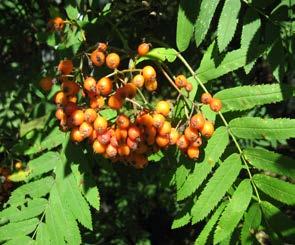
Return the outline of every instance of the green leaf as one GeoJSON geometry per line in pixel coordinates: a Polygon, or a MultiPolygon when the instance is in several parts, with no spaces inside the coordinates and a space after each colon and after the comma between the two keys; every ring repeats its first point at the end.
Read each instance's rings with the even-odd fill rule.
{"type": "Polygon", "coordinates": [[[282,40],[279,40],[273,44],[268,53],[267,59],[268,59],[270,66],[273,72],[273,74],[277,81],[281,82],[283,78],[284,74],[284,69],[283,65],[284,65],[285,56],[284,47],[281,41],[282,40]]]}
{"type": "Polygon", "coordinates": [[[37,218],[32,218],[34,219],[31,219],[15,223],[10,223],[6,225],[0,227],[0,241],[4,241],[6,240],[20,238],[24,236],[33,232],[39,221],[37,218]]]}
{"type": "Polygon", "coordinates": [[[69,18],[69,19],[74,20],[76,20],[78,16],[79,12],[78,12],[77,8],[76,8],[71,5],[67,5],[65,9],[67,14],[69,18]]]}
{"type": "Polygon", "coordinates": [[[29,171],[25,170],[27,171],[19,170],[18,172],[11,174],[8,178],[10,181],[15,182],[19,182],[24,181],[26,180],[28,175],[29,175],[29,171]]]}
{"type": "Polygon", "coordinates": [[[254,180],[256,186],[262,191],[273,198],[281,202],[285,203],[289,205],[294,205],[295,203],[295,185],[278,179],[273,177],[268,176],[261,174],[257,174],[253,176],[253,182],[254,180]]]}
{"type": "Polygon", "coordinates": [[[229,237],[242,218],[244,213],[249,205],[252,195],[252,187],[249,179],[244,179],[239,185],[232,196],[232,197],[224,211],[218,223],[214,236],[214,244],[218,243],[229,237]]]}
{"type": "Polygon", "coordinates": [[[110,120],[116,117],[117,115],[117,111],[112,109],[105,109],[100,111],[99,110],[99,114],[107,120],[110,120]]]}
{"type": "Polygon", "coordinates": [[[272,204],[265,201],[263,201],[260,203],[265,220],[268,226],[269,226],[276,232],[281,234],[284,240],[288,242],[293,243],[295,239],[295,223],[294,221],[290,219],[284,214],[276,207],[272,205],[272,204]]]}
{"type": "Polygon", "coordinates": [[[150,161],[159,162],[164,156],[163,152],[161,151],[157,151],[159,152],[156,152],[148,156],[148,161],[150,161]]]}
{"type": "Polygon", "coordinates": [[[180,212],[178,212],[177,216],[174,218],[171,229],[176,229],[182,227],[186,225],[190,222],[191,217],[190,215],[190,211],[192,204],[193,203],[189,202],[185,204],[185,205],[180,212]]]}
{"type": "Polygon", "coordinates": [[[39,215],[44,211],[47,204],[47,200],[42,198],[34,198],[33,200],[29,200],[26,206],[25,205],[18,207],[14,206],[7,208],[0,212],[0,218],[4,218],[9,219],[10,222],[17,222],[33,218],[39,215]]]}
{"type": "Polygon", "coordinates": [[[241,138],[250,139],[268,139],[279,140],[288,139],[295,136],[295,119],[288,119],[284,118],[274,119],[266,119],[255,117],[244,117],[242,118],[237,118],[230,121],[229,125],[234,135],[241,138]]]}
{"type": "Polygon", "coordinates": [[[37,176],[39,176],[52,170],[56,167],[56,165],[60,163],[61,160],[59,154],[56,152],[47,152],[39,157],[30,161],[29,162],[27,168],[29,171],[28,179],[31,179],[37,176]]]}
{"type": "Polygon", "coordinates": [[[202,192],[198,199],[195,203],[191,211],[192,217],[192,223],[194,224],[204,219],[214,208],[222,198],[234,182],[239,174],[242,166],[241,164],[241,160],[238,154],[233,154],[227,158],[215,172],[208,182],[205,188],[202,192]]]}
{"type": "Polygon", "coordinates": [[[47,120],[48,122],[49,115],[45,115],[45,116],[40,117],[30,121],[31,122],[25,123],[21,123],[20,128],[20,137],[23,137],[24,135],[32,130],[37,129],[43,129],[46,125],[47,120]]]}
{"type": "Polygon", "coordinates": [[[174,62],[176,58],[177,51],[171,48],[153,48],[146,56],[139,58],[136,62],[136,64],[138,64],[143,61],[146,60],[155,60],[161,62],[167,61],[170,62],[174,62]]]}
{"type": "Polygon", "coordinates": [[[41,222],[38,226],[37,230],[36,239],[36,244],[39,245],[50,245],[50,237],[48,231],[47,226],[46,224],[41,222]]]}
{"type": "Polygon", "coordinates": [[[222,90],[215,95],[215,97],[221,100],[223,105],[222,112],[235,111],[240,111],[250,109],[256,106],[261,105],[279,102],[290,98],[295,95],[295,89],[290,86],[282,84],[265,84],[267,85],[245,86],[241,86],[222,90]]]}
{"type": "Polygon", "coordinates": [[[26,200],[27,199],[27,195],[33,198],[36,198],[44,196],[48,193],[49,193],[51,188],[53,185],[54,181],[52,177],[46,177],[39,180],[22,185],[11,193],[11,196],[8,202],[10,205],[15,206],[23,204],[26,200]]]}
{"type": "Polygon", "coordinates": [[[241,5],[241,4],[240,0],[226,0],[222,10],[221,15],[219,19],[217,31],[217,42],[219,49],[221,53],[228,45],[232,39],[235,33],[238,21],[238,16],[240,11],[241,5]]]}
{"type": "Polygon", "coordinates": [[[210,24],[216,9],[219,2],[219,0],[203,0],[201,3],[200,11],[195,24],[195,37],[196,45],[199,46],[204,39],[207,33],[210,26],[210,24]]]}
{"type": "Polygon", "coordinates": [[[46,211],[46,223],[48,226],[48,230],[51,240],[53,244],[64,244],[64,240],[70,244],[81,244],[81,236],[76,222],[74,217],[68,207],[64,202],[64,198],[55,184],[50,193],[49,203],[49,207],[46,211]]]}
{"type": "Polygon", "coordinates": [[[188,47],[191,39],[193,35],[195,19],[196,14],[195,13],[197,10],[197,1],[193,1],[181,0],[179,6],[177,19],[176,40],[177,47],[180,52],[185,51],[188,47]]]}
{"type": "Polygon", "coordinates": [[[293,159],[283,155],[264,149],[253,148],[249,148],[244,150],[244,154],[249,163],[255,167],[263,170],[270,171],[277,174],[290,177],[295,179],[295,172],[294,161],[293,159]]]}
{"type": "Polygon", "coordinates": [[[195,242],[195,245],[205,245],[209,235],[210,235],[211,232],[219,218],[227,203],[228,202],[222,202],[219,207],[218,207],[214,213],[210,218],[199,235],[195,242]]]}
{"type": "Polygon", "coordinates": [[[208,141],[208,143],[204,151],[205,159],[200,163],[196,163],[193,173],[190,174],[182,186],[177,192],[177,200],[179,201],[184,199],[193,194],[206,178],[224,151],[229,142],[229,138],[228,133],[225,127],[219,127],[208,141]]]}
{"type": "Polygon", "coordinates": [[[244,223],[241,232],[241,241],[242,245],[249,245],[254,244],[254,242],[256,239],[253,234],[253,231],[257,230],[259,228],[261,221],[261,211],[258,203],[253,203],[255,204],[252,204],[248,211],[245,215],[244,219],[244,223]]]}
{"type": "Polygon", "coordinates": [[[13,239],[8,241],[8,242],[5,243],[5,245],[18,245],[23,244],[28,245],[32,245],[34,244],[34,240],[31,238],[27,236],[21,236],[19,237],[13,238],[13,239]]]}

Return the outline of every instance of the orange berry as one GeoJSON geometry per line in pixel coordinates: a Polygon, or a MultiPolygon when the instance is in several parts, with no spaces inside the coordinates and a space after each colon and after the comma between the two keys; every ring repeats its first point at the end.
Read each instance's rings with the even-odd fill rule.
{"type": "Polygon", "coordinates": [[[140,139],[141,133],[140,129],[136,126],[135,125],[131,125],[128,130],[128,136],[130,139],[135,141],[136,140],[138,141],[140,139]]]}
{"type": "Polygon", "coordinates": [[[77,103],[77,99],[78,100],[76,96],[68,96],[68,101],[73,103],[77,103]]]}
{"type": "Polygon", "coordinates": [[[143,56],[147,54],[149,52],[150,46],[148,43],[143,43],[139,45],[137,49],[137,52],[139,56],[143,56]]]}
{"type": "Polygon", "coordinates": [[[189,145],[189,140],[183,135],[181,135],[177,141],[177,143],[176,143],[178,147],[178,148],[182,149],[182,150],[187,148],[189,145]]]}
{"type": "Polygon", "coordinates": [[[195,141],[190,144],[195,147],[200,147],[202,144],[202,138],[199,136],[195,141]]]}
{"type": "Polygon", "coordinates": [[[219,112],[222,108],[222,104],[221,100],[220,100],[216,98],[212,98],[212,100],[210,102],[210,106],[211,110],[215,112],[219,112]]]}
{"type": "Polygon", "coordinates": [[[123,105],[124,101],[119,95],[115,94],[115,95],[110,96],[108,100],[108,106],[112,109],[119,110],[123,105]]]}
{"type": "Polygon", "coordinates": [[[128,83],[126,84],[125,84],[123,88],[125,91],[124,90],[126,97],[127,97],[131,99],[135,97],[137,90],[136,85],[135,85],[132,83],[128,83]]]}
{"type": "Polygon", "coordinates": [[[158,134],[162,136],[166,136],[170,134],[171,130],[171,123],[167,121],[166,120],[163,124],[163,126],[158,129],[158,134]]]}
{"type": "Polygon", "coordinates": [[[56,31],[59,31],[63,29],[64,25],[64,20],[60,17],[55,17],[53,20],[53,26],[56,31]]]}
{"type": "Polygon", "coordinates": [[[194,146],[189,146],[187,150],[187,156],[188,154],[189,158],[194,159],[198,159],[199,157],[199,148],[194,146]]]}
{"type": "Polygon", "coordinates": [[[151,80],[149,81],[145,81],[145,88],[150,92],[152,92],[156,90],[158,86],[158,84],[156,80],[151,80]]]}
{"type": "Polygon", "coordinates": [[[122,114],[117,117],[116,122],[117,126],[121,129],[127,129],[129,127],[130,123],[130,119],[126,116],[122,114]]]}
{"type": "Polygon", "coordinates": [[[81,132],[78,127],[76,127],[72,129],[70,135],[71,140],[75,142],[80,142],[84,140],[84,138],[81,132]]]}
{"type": "Polygon", "coordinates": [[[97,139],[100,143],[105,145],[110,143],[111,137],[111,135],[109,131],[107,131],[102,134],[98,134],[97,139]]]}
{"type": "Polygon", "coordinates": [[[91,92],[96,92],[96,82],[94,78],[92,77],[87,77],[84,81],[83,86],[86,91],[91,92]]]}
{"type": "Polygon", "coordinates": [[[45,77],[41,79],[39,83],[39,85],[43,90],[47,92],[50,91],[53,85],[52,78],[48,77],[45,77]]]}
{"type": "Polygon", "coordinates": [[[199,136],[198,131],[195,129],[191,127],[187,127],[184,132],[185,137],[191,142],[196,141],[199,136]]]}
{"type": "Polygon", "coordinates": [[[58,120],[65,120],[66,118],[66,114],[62,108],[58,108],[56,111],[55,115],[58,120]]]}
{"type": "Polygon", "coordinates": [[[148,145],[153,145],[156,139],[157,131],[155,127],[151,126],[149,127],[147,127],[145,132],[146,138],[147,139],[145,139],[148,145]]]}
{"type": "Polygon", "coordinates": [[[169,143],[169,137],[165,136],[158,135],[157,137],[156,135],[156,142],[158,146],[162,148],[166,147],[169,143]]]}
{"type": "Polygon", "coordinates": [[[132,140],[129,136],[126,141],[127,145],[130,149],[134,151],[135,150],[138,148],[138,142],[136,140],[132,140]]]}
{"type": "Polygon", "coordinates": [[[124,144],[118,147],[118,154],[121,156],[128,156],[130,153],[130,149],[128,145],[124,144]]]}
{"type": "Polygon", "coordinates": [[[196,114],[191,118],[190,122],[190,126],[195,129],[200,130],[203,128],[205,121],[205,119],[202,113],[198,113],[196,114]]]}
{"type": "Polygon", "coordinates": [[[105,54],[102,52],[98,50],[95,50],[91,53],[90,58],[91,60],[94,65],[99,67],[103,65],[105,62],[105,54]]]}
{"type": "Polygon", "coordinates": [[[106,59],[106,63],[107,67],[111,68],[109,69],[114,69],[118,67],[120,63],[120,58],[118,54],[114,53],[111,53],[107,55],[106,59]]]}
{"type": "Polygon", "coordinates": [[[58,71],[64,75],[66,75],[70,74],[73,70],[73,65],[72,60],[64,60],[60,61],[60,62],[58,66],[58,71]]]}
{"type": "Polygon", "coordinates": [[[144,84],[144,77],[140,74],[138,74],[134,76],[131,82],[137,87],[140,88],[142,88],[144,84]]]}
{"type": "Polygon", "coordinates": [[[73,112],[71,116],[71,120],[73,125],[78,126],[80,126],[84,121],[84,114],[82,110],[77,110],[73,112]]]}
{"type": "Polygon", "coordinates": [[[112,158],[116,157],[117,153],[117,148],[115,147],[111,144],[109,144],[106,149],[106,153],[107,157],[112,158]]]}
{"type": "Polygon", "coordinates": [[[117,148],[119,145],[119,143],[115,135],[113,136],[112,136],[110,140],[110,144],[117,148]]]}
{"type": "Polygon", "coordinates": [[[157,103],[155,108],[156,112],[161,114],[166,117],[166,115],[167,117],[170,111],[170,104],[166,101],[162,101],[164,100],[160,101],[157,103]]]}
{"type": "Polygon", "coordinates": [[[68,102],[64,107],[64,111],[66,115],[70,115],[75,111],[79,108],[78,107],[76,103],[72,102],[68,102]]]}
{"type": "Polygon", "coordinates": [[[94,129],[97,130],[98,134],[104,134],[102,133],[106,132],[108,124],[107,120],[101,116],[99,114],[94,122],[94,129]]]}
{"type": "Polygon", "coordinates": [[[64,93],[68,96],[76,95],[79,91],[80,90],[79,86],[76,82],[72,81],[64,81],[63,83],[62,81],[61,87],[64,93]]]}
{"type": "Polygon", "coordinates": [[[154,114],[153,117],[153,126],[156,128],[161,128],[163,125],[165,121],[165,117],[161,114],[154,114]]]}
{"type": "Polygon", "coordinates": [[[92,148],[93,146],[93,151],[96,153],[101,154],[105,153],[106,149],[107,146],[103,144],[102,144],[97,140],[96,139],[93,143],[92,148]]]}
{"type": "Polygon", "coordinates": [[[97,139],[98,135],[97,131],[95,130],[93,130],[91,135],[89,137],[89,143],[92,144],[93,144],[93,142],[97,139]]]}
{"type": "Polygon", "coordinates": [[[201,96],[201,102],[204,104],[210,104],[210,103],[212,99],[212,98],[211,94],[206,92],[207,93],[203,93],[201,96]]]}
{"type": "Polygon", "coordinates": [[[205,123],[201,131],[201,133],[204,137],[209,138],[213,135],[214,131],[214,127],[212,123],[213,122],[207,121],[205,121],[205,123]]]}
{"type": "Polygon", "coordinates": [[[126,129],[122,129],[118,128],[115,130],[115,134],[114,134],[118,142],[121,142],[125,140],[126,139],[128,135],[128,131],[126,129]]]}
{"type": "Polygon", "coordinates": [[[90,123],[94,122],[97,117],[97,114],[95,110],[91,108],[87,108],[89,109],[86,109],[84,113],[85,121],[89,123],[90,123]]]}
{"type": "Polygon", "coordinates": [[[84,122],[80,125],[79,129],[84,138],[90,137],[91,136],[93,131],[93,127],[88,122],[84,122]]]}
{"type": "Polygon", "coordinates": [[[61,91],[57,92],[54,96],[54,103],[60,105],[65,105],[68,101],[67,97],[65,93],[61,91]]]}
{"type": "Polygon", "coordinates": [[[100,109],[104,106],[105,102],[103,97],[101,96],[98,96],[90,98],[90,106],[92,109],[96,109],[96,108],[100,109]]]}
{"type": "Polygon", "coordinates": [[[97,50],[103,52],[105,52],[107,50],[107,46],[108,47],[106,43],[103,43],[102,42],[98,43],[98,45],[97,50]]]}
{"type": "Polygon", "coordinates": [[[98,92],[99,93],[105,96],[110,94],[112,92],[113,84],[111,79],[107,77],[102,77],[104,78],[101,78],[98,82],[96,86],[96,88],[98,92]]]}
{"type": "Polygon", "coordinates": [[[185,87],[186,87],[187,83],[188,83],[186,77],[183,75],[178,75],[175,80],[175,82],[176,86],[180,88],[185,87]]]}
{"type": "Polygon", "coordinates": [[[189,81],[185,87],[185,89],[187,92],[191,92],[193,88],[192,82],[191,84],[189,81]]]}
{"type": "Polygon", "coordinates": [[[169,135],[169,143],[170,145],[174,145],[176,144],[178,139],[180,138],[180,134],[175,128],[171,128],[171,131],[169,135]]]}
{"type": "Polygon", "coordinates": [[[145,66],[142,70],[142,74],[146,82],[147,81],[152,81],[156,80],[156,73],[155,69],[151,66],[145,66]]]}
{"type": "Polygon", "coordinates": [[[16,162],[15,165],[15,169],[19,170],[22,169],[23,166],[22,162],[16,162]]]}

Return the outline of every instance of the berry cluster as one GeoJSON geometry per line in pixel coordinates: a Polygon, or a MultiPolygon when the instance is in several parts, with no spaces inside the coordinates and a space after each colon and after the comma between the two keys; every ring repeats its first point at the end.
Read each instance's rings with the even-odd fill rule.
{"type": "MultiPolygon", "coordinates": [[[[86,77],[81,84],[70,79],[74,67],[71,60],[61,60],[57,68],[60,75],[59,79],[61,90],[54,95],[54,102],[57,106],[56,117],[59,121],[61,130],[70,132],[70,139],[75,142],[81,142],[87,139],[92,146],[94,152],[114,161],[124,162],[132,165],[137,168],[142,168],[147,165],[149,155],[166,148],[170,145],[175,145],[192,159],[197,159],[199,155],[199,150],[202,143],[202,137],[210,138],[215,130],[211,121],[207,120],[200,111],[190,117],[188,122],[182,127],[178,124],[175,128],[171,124],[172,105],[170,101],[159,100],[153,108],[145,98],[142,90],[149,92],[155,91],[158,86],[156,70],[150,64],[140,69],[135,68],[123,70],[118,70],[120,63],[120,56],[113,52],[107,53],[108,46],[104,43],[99,43],[95,50],[89,55],[92,65],[99,67],[106,65],[113,72],[96,80],[93,76],[86,77]],[[118,115],[115,119],[107,120],[100,111],[107,108],[116,110],[118,115]],[[137,101],[137,97],[143,97],[142,102],[137,101]],[[127,112],[133,106],[132,114],[127,112]]],[[[208,93],[204,93],[201,98],[202,104],[209,104],[212,110],[218,112],[221,108],[221,101],[214,98],[208,93]]],[[[185,89],[188,93],[192,90],[193,86],[184,75],[178,75],[174,80],[174,86],[180,89],[185,89]]],[[[137,49],[137,56],[146,55],[149,51],[149,44],[143,43],[137,49]]],[[[40,86],[46,91],[50,90],[52,82],[51,78],[43,78],[40,82],[40,86]]]]}

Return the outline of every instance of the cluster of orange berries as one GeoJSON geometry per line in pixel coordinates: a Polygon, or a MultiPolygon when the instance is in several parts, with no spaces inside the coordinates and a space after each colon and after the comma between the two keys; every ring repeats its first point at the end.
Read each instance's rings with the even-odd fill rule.
{"type": "MultiPolygon", "coordinates": [[[[171,145],[175,145],[192,159],[197,159],[199,155],[199,149],[202,144],[202,137],[210,138],[215,130],[211,121],[206,120],[203,114],[199,112],[191,117],[187,127],[181,132],[176,128],[172,126],[170,120],[171,102],[163,100],[159,101],[153,110],[140,105],[135,99],[138,92],[143,88],[150,92],[157,90],[157,75],[155,69],[149,65],[141,69],[125,70],[129,73],[138,73],[130,79],[110,79],[115,74],[124,75],[124,70],[117,70],[120,63],[120,56],[115,53],[106,53],[108,46],[104,43],[99,43],[97,48],[90,55],[90,59],[93,65],[99,67],[105,65],[114,72],[97,80],[93,77],[87,77],[81,84],[69,79],[69,75],[73,72],[74,67],[71,60],[61,60],[57,69],[61,75],[59,79],[61,90],[55,94],[54,101],[57,106],[56,117],[59,121],[61,130],[70,132],[70,139],[75,142],[81,142],[87,139],[92,146],[94,152],[114,161],[125,162],[138,168],[142,168],[147,165],[149,155],[166,148],[171,145]],[[108,120],[99,112],[105,108],[110,108],[119,112],[115,120],[108,120]],[[127,116],[121,110],[126,102],[131,102],[136,108],[136,115],[127,116]],[[84,97],[84,104],[78,105],[79,93],[84,97]]],[[[209,104],[212,110],[218,112],[221,108],[221,101],[214,98],[208,93],[203,93],[201,100],[202,104],[209,104]]],[[[180,75],[175,78],[175,85],[179,88],[185,88],[189,93],[192,89],[192,84],[188,82],[184,75],[180,75]]],[[[144,43],[139,46],[137,51],[139,56],[145,55],[149,50],[149,45],[144,43]]],[[[45,78],[39,82],[42,88],[47,91],[52,83],[51,78],[45,78]]]]}
{"type": "Polygon", "coordinates": [[[52,30],[56,31],[60,31],[63,30],[65,24],[65,20],[64,20],[60,17],[56,17],[54,18],[49,20],[48,25],[48,27],[52,30]]]}

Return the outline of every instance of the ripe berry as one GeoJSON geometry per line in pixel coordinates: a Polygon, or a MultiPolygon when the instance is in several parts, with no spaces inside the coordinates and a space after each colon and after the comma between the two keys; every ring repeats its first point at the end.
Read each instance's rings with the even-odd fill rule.
{"type": "Polygon", "coordinates": [[[117,153],[117,147],[116,149],[113,145],[109,144],[106,149],[106,153],[107,157],[112,158],[116,157],[117,153]]]}
{"type": "Polygon", "coordinates": [[[142,70],[142,74],[146,82],[147,81],[154,81],[156,78],[156,73],[155,69],[151,66],[145,66],[142,70]]]}
{"type": "Polygon", "coordinates": [[[103,107],[105,103],[104,98],[101,96],[98,96],[90,98],[90,107],[93,109],[99,108],[97,109],[99,109],[103,107]]]}
{"type": "Polygon", "coordinates": [[[140,138],[141,134],[140,129],[136,126],[135,125],[131,125],[128,130],[128,136],[131,140],[136,141],[138,141],[140,138]]]}
{"type": "Polygon", "coordinates": [[[212,100],[210,102],[210,106],[211,110],[215,112],[219,112],[222,108],[222,104],[221,100],[220,100],[216,98],[212,98],[212,100]]]}
{"type": "Polygon", "coordinates": [[[15,165],[15,169],[19,170],[22,169],[23,166],[22,162],[16,162],[15,165]]]}
{"type": "Polygon", "coordinates": [[[63,83],[62,81],[61,87],[63,91],[67,96],[76,95],[79,91],[80,90],[79,86],[76,82],[72,81],[64,81],[63,83]]]}
{"type": "Polygon", "coordinates": [[[138,142],[136,140],[132,140],[129,136],[126,141],[128,147],[133,151],[137,149],[138,147],[138,142]]]}
{"type": "Polygon", "coordinates": [[[73,65],[72,60],[64,60],[60,61],[60,62],[58,66],[58,71],[64,75],[66,75],[70,74],[73,70],[73,65]]]}
{"type": "Polygon", "coordinates": [[[104,134],[102,133],[106,132],[108,124],[107,120],[104,118],[100,116],[98,116],[94,122],[94,129],[97,130],[98,134],[104,134]]]}
{"type": "Polygon", "coordinates": [[[89,109],[86,109],[84,113],[85,121],[89,123],[90,123],[94,122],[97,117],[97,114],[95,110],[91,108],[87,108],[89,109]]]}
{"type": "Polygon", "coordinates": [[[84,122],[80,125],[79,129],[84,138],[90,137],[91,136],[93,131],[93,127],[88,122],[84,122]]]}
{"type": "Polygon", "coordinates": [[[185,89],[187,92],[191,92],[193,88],[192,82],[191,84],[189,81],[185,87],[185,89]]]}
{"type": "Polygon", "coordinates": [[[84,138],[81,132],[78,127],[76,127],[72,129],[70,135],[71,140],[75,142],[80,142],[84,140],[84,138]]]}
{"type": "Polygon", "coordinates": [[[50,91],[53,85],[52,78],[48,77],[45,77],[41,79],[39,83],[39,85],[43,90],[47,92],[50,91]]]}
{"type": "Polygon", "coordinates": [[[150,92],[152,92],[156,90],[158,86],[158,84],[156,80],[151,80],[149,81],[145,81],[145,88],[150,92]]]}
{"type": "Polygon", "coordinates": [[[155,109],[157,113],[159,113],[166,117],[166,115],[167,117],[170,111],[170,104],[166,101],[159,101],[156,105],[155,109]]]}
{"type": "Polygon", "coordinates": [[[103,65],[105,62],[105,54],[103,52],[96,50],[95,50],[91,53],[90,58],[91,60],[94,65],[99,67],[103,65]]]}
{"type": "Polygon", "coordinates": [[[150,45],[146,43],[143,43],[139,45],[137,49],[137,52],[139,56],[143,56],[145,55],[149,52],[150,46],[150,45]]]}
{"type": "Polygon", "coordinates": [[[130,149],[128,145],[124,144],[118,147],[118,154],[121,156],[128,156],[130,153],[130,149]]]}
{"type": "Polygon", "coordinates": [[[199,149],[198,147],[190,146],[189,147],[187,150],[187,156],[188,154],[189,158],[194,159],[198,159],[199,157],[199,149]]]}
{"type": "Polygon", "coordinates": [[[67,97],[65,93],[61,91],[57,92],[54,96],[54,103],[58,105],[65,105],[68,101],[67,97]]]}
{"type": "Polygon", "coordinates": [[[93,151],[96,153],[101,154],[105,153],[106,149],[107,146],[103,144],[102,144],[97,140],[96,139],[93,143],[92,148],[93,146],[93,151]]]}
{"type": "Polygon", "coordinates": [[[77,99],[78,101],[77,97],[72,95],[73,96],[68,96],[68,102],[77,103],[77,99]]]}
{"type": "Polygon", "coordinates": [[[84,114],[82,110],[77,110],[73,112],[71,116],[71,120],[73,125],[78,126],[80,126],[84,121],[84,114]]]}
{"type": "Polygon", "coordinates": [[[195,141],[190,144],[195,147],[200,147],[202,144],[202,138],[199,136],[195,141]]]}
{"type": "Polygon", "coordinates": [[[158,134],[162,136],[166,136],[170,134],[171,130],[171,123],[167,121],[166,120],[163,124],[163,126],[158,129],[158,134]]]}
{"type": "Polygon", "coordinates": [[[97,92],[105,96],[109,95],[112,92],[113,84],[111,79],[107,77],[102,77],[104,78],[101,78],[98,82],[96,86],[97,92]]]}
{"type": "Polygon", "coordinates": [[[86,91],[91,92],[96,92],[96,82],[94,78],[92,77],[87,77],[84,81],[83,86],[86,91]]]}
{"type": "Polygon", "coordinates": [[[120,129],[127,129],[129,127],[130,121],[128,117],[122,114],[121,115],[120,114],[116,120],[116,123],[120,129]]]}
{"type": "Polygon", "coordinates": [[[72,102],[68,102],[64,107],[64,110],[65,114],[69,116],[72,115],[73,112],[77,110],[78,110],[78,108],[77,104],[72,102]]]}
{"type": "Polygon", "coordinates": [[[189,140],[183,135],[181,135],[177,141],[177,143],[176,143],[179,149],[183,149],[182,150],[187,148],[189,145],[189,140]]]}
{"type": "Polygon", "coordinates": [[[148,145],[153,145],[155,142],[156,137],[157,133],[157,131],[155,127],[151,126],[152,127],[147,127],[146,129],[145,136],[146,134],[146,139],[145,139],[148,145]]]}
{"type": "Polygon", "coordinates": [[[171,128],[171,131],[169,135],[169,143],[170,145],[174,145],[176,144],[178,139],[180,138],[180,134],[175,128],[171,128]]]}
{"type": "Polygon", "coordinates": [[[93,144],[93,143],[97,138],[98,134],[96,130],[93,130],[92,133],[89,138],[89,143],[92,144],[93,144]]]}
{"type": "Polygon", "coordinates": [[[127,97],[131,99],[135,97],[137,90],[136,85],[135,85],[132,83],[128,83],[126,84],[125,84],[123,88],[124,90],[124,92],[126,96],[127,97]]]}
{"type": "Polygon", "coordinates": [[[66,114],[62,108],[58,108],[56,111],[55,115],[58,120],[65,120],[66,118],[66,114]]]}
{"type": "Polygon", "coordinates": [[[162,127],[165,121],[165,117],[161,114],[157,114],[159,113],[153,115],[153,125],[155,128],[159,128],[162,127]]]}
{"type": "Polygon", "coordinates": [[[201,102],[204,104],[209,104],[211,102],[212,98],[211,94],[209,93],[203,93],[201,96],[201,102]]]}
{"type": "Polygon", "coordinates": [[[105,145],[110,143],[111,137],[111,135],[109,131],[107,131],[102,134],[98,134],[97,139],[100,143],[105,145]]]}
{"type": "Polygon", "coordinates": [[[106,43],[103,43],[102,42],[98,43],[98,45],[97,50],[103,52],[105,52],[107,50],[107,46],[108,47],[106,43]]]}
{"type": "Polygon", "coordinates": [[[213,135],[214,131],[214,127],[212,123],[213,122],[207,121],[205,121],[205,123],[201,131],[201,133],[204,137],[209,138],[213,135]]]}
{"type": "Polygon", "coordinates": [[[108,106],[112,109],[119,110],[123,105],[124,101],[119,95],[115,94],[115,95],[110,96],[108,100],[108,106]]]}
{"type": "Polygon", "coordinates": [[[119,145],[119,143],[115,135],[111,137],[110,142],[111,145],[117,148],[119,145]]]}
{"type": "Polygon", "coordinates": [[[191,119],[190,121],[190,125],[193,129],[194,128],[198,130],[201,130],[203,127],[205,123],[205,119],[202,113],[197,113],[199,114],[195,114],[191,119]]]}
{"type": "Polygon", "coordinates": [[[107,55],[106,59],[106,63],[107,67],[111,68],[109,69],[114,69],[118,67],[120,63],[120,58],[118,54],[114,53],[111,53],[107,55]]]}
{"type": "Polygon", "coordinates": [[[59,31],[63,29],[64,25],[64,21],[61,17],[57,17],[53,19],[54,30],[59,31]]]}
{"type": "Polygon", "coordinates": [[[128,135],[128,133],[127,129],[123,129],[117,128],[115,131],[115,136],[119,143],[120,142],[125,141],[128,135]]]}
{"type": "Polygon", "coordinates": [[[186,87],[187,83],[188,83],[186,77],[183,75],[178,75],[175,80],[175,85],[176,83],[177,87],[182,88],[182,87],[186,87]]]}
{"type": "Polygon", "coordinates": [[[134,76],[131,82],[137,87],[140,88],[142,88],[144,84],[144,77],[140,74],[136,74],[138,75],[134,76]]]}
{"type": "Polygon", "coordinates": [[[169,137],[167,135],[165,136],[158,135],[156,138],[156,142],[158,146],[162,148],[166,147],[169,143],[169,137]]]}
{"type": "Polygon", "coordinates": [[[198,131],[195,129],[191,127],[187,127],[184,132],[185,137],[191,142],[196,141],[199,136],[198,131]]]}

